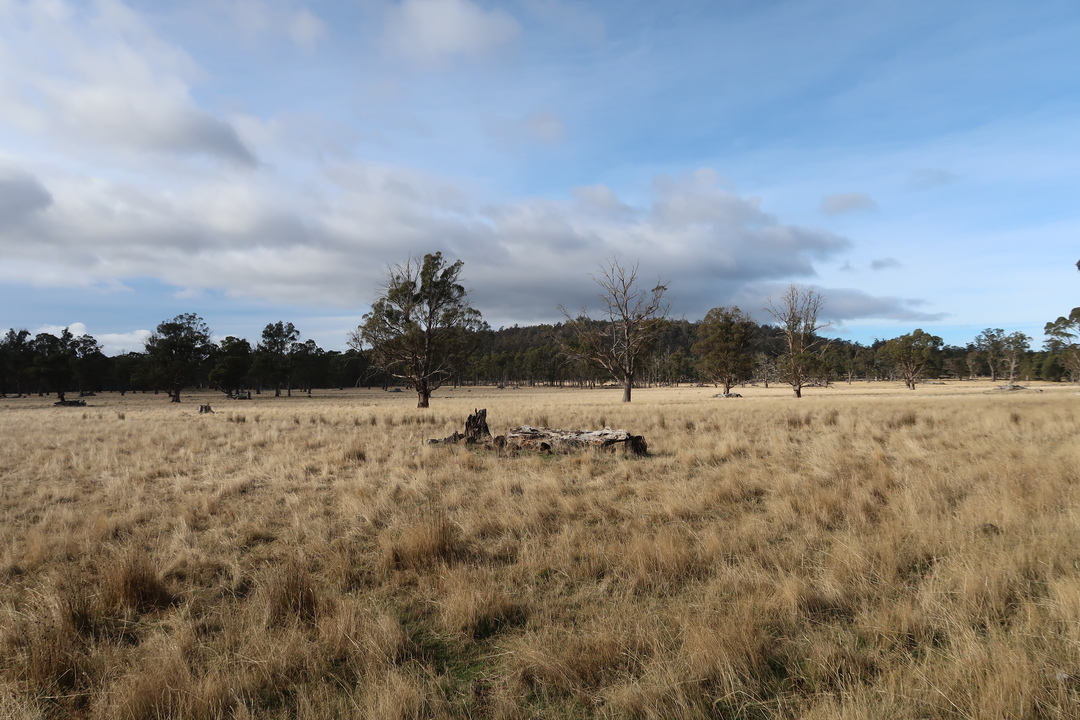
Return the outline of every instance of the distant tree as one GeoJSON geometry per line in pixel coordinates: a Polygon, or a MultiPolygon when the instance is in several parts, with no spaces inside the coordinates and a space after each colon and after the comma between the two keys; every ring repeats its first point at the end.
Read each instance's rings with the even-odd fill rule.
{"type": "Polygon", "coordinates": [[[100,343],[91,335],[85,334],[73,339],[72,346],[75,356],[74,362],[76,383],[80,392],[97,389],[103,382],[108,371],[109,361],[102,351],[100,343]]]}
{"type": "Polygon", "coordinates": [[[25,391],[25,383],[33,358],[32,338],[29,331],[24,329],[17,330],[10,328],[0,342],[0,394],[7,394],[13,390],[20,397],[25,391]]]}
{"type": "Polygon", "coordinates": [[[592,277],[601,290],[602,319],[591,319],[583,307],[575,319],[562,305],[559,309],[567,319],[559,346],[568,356],[608,373],[623,384],[623,402],[630,402],[634,383],[641,362],[652,348],[657,338],[665,328],[671,305],[663,299],[668,286],[659,280],[651,290],[638,286],[638,265],[624,267],[616,257],[600,267],[600,272],[592,277]]]}
{"type": "Polygon", "coordinates": [[[970,367],[970,360],[968,351],[964,348],[956,346],[946,346],[942,349],[944,357],[943,362],[944,369],[958,380],[964,380],[968,378],[972,375],[972,371],[970,367]]]}
{"type": "Polygon", "coordinates": [[[293,343],[290,354],[293,377],[298,381],[300,388],[310,396],[323,368],[321,362],[326,353],[321,349],[313,339],[309,339],[302,343],[293,343]]]}
{"type": "Polygon", "coordinates": [[[753,371],[753,360],[749,352],[758,325],[745,313],[737,307],[721,307],[711,309],[697,328],[698,342],[693,345],[692,351],[698,358],[698,368],[704,377],[723,386],[723,393],[728,395],[732,386],[746,379],[753,371]]]}
{"type": "Polygon", "coordinates": [[[227,395],[239,394],[247,379],[253,362],[252,349],[248,340],[228,335],[221,343],[216,354],[216,362],[209,375],[210,382],[227,395]]]}
{"type": "Polygon", "coordinates": [[[31,372],[39,381],[46,392],[55,392],[59,402],[65,401],[67,392],[74,383],[76,351],[74,344],[74,337],[68,328],[64,329],[59,337],[48,333],[38,333],[31,344],[34,358],[31,372]]]}
{"type": "Polygon", "coordinates": [[[775,360],[772,356],[763,351],[753,354],[753,360],[757,377],[762,381],[767,390],[769,386],[770,378],[775,377],[777,370],[775,360]]]}
{"type": "Polygon", "coordinates": [[[977,335],[974,341],[974,347],[982,354],[982,358],[988,367],[992,382],[996,382],[1000,374],[1000,367],[1005,351],[1005,334],[1002,328],[987,328],[977,335]]]}
{"type": "Polygon", "coordinates": [[[942,338],[927,333],[919,328],[911,333],[887,341],[882,348],[883,355],[891,363],[898,375],[902,378],[909,389],[914,390],[917,382],[922,376],[927,367],[940,352],[943,344],[942,338]]]}
{"type": "Polygon", "coordinates": [[[1004,337],[1002,343],[1002,359],[1003,367],[1007,368],[1010,384],[1015,382],[1018,367],[1024,358],[1030,347],[1031,338],[1022,332],[1014,332],[1004,337]]]}
{"type": "Polygon", "coordinates": [[[210,329],[202,318],[193,313],[180,314],[171,320],[161,322],[145,343],[150,378],[155,386],[168,390],[171,402],[180,403],[180,391],[194,383],[200,367],[211,355],[213,348],[210,338],[210,329]]]}
{"type": "Polygon", "coordinates": [[[478,346],[477,332],[487,328],[479,311],[469,305],[466,291],[460,280],[463,263],[459,260],[447,266],[440,252],[425,255],[421,262],[410,257],[404,264],[390,267],[381,294],[364,317],[364,322],[349,335],[349,345],[359,351],[365,344],[371,347],[370,357],[376,367],[393,377],[403,380],[417,392],[419,409],[429,407],[431,394],[461,369],[478,346]]]}
{"type": "Polygon", "coordinates": [[[1060,363],[1074,381],[1080,380],[1080,346],[1078,342],[1080,338],[1080,307],[1073,309],[1068,316],[1062,316],[1051,322],[1045,324],[1044,331],[1047,338],[1044,344],[1045,349],[1056,354],[1060,363]]]}
{"type": "Polygon", "coordinates": [[[778,369],[782,378],[792,387],[794,396],[800,399],[803,387],[810,382],[819,369],[821,349],[825,346],[825,339],[818,335],[818,331],[828,327],[828,323],[820,321],[819,317],[824,305],[824,297],[813,287],[804,287],[792,284],[777,301],[767,300],[766,309],[776,322],[783,335],[785,343],[785,353],[779,358],[778,369]]]}
{"type": "Polygon", "coordinates": [[[261,340],[256,348],[256,371],[275,387],[275,396],[280,396],[283,384],[287,389],[287,395],[291,397],[292,381],[292,355],[299,338],[299,332],[291,322],[286,323],[280,321],[266,325],[262,332],[261,340]]]}

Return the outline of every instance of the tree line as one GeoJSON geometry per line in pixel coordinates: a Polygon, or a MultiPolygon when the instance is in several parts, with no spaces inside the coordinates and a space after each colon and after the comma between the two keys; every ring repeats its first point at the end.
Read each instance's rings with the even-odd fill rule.
{"type": "Polygon", "coordinates": [[[564,322],[492,330],[470,304],[461,280],[462,262],[448,263],[436,252],[389,269],[383,290],[362,322],[349,336],[347,352],[323,350],[288,321],[268,323],[255,343],[231,335],[215,344],[208,324],[195,313],[182,314],[160,323],[139,351],[107,357],[94,337],[9,330],[0,341],[0,395],[55,394],[60,402],[72,391],[82,395],[103,391],[161,392],[177,403],[184,388],[213,388],[234,397],[251,392],[308,393],[317,388],[406,385],[417,393],[419,407],[427,407],[432,392],[445,384],[464,385],[596,387],[613,382],[623,387],[623,401],[630,401],[633,387],[709,383],[727,394],[741,383],[786,384],[798,398],[804,387],[859,380],[904,382],[909,388],[932,378],[1009,380],[1080,381],[1080,307],[1046,325],[1043,349],[1034,351],[1026,334],[988,327],[964,346],[945,345],[941,338],[921,330],[867,344],[822,336],[824,297],[813,288],[793,285],[763,308],[774,321],[760,325],[738,307],[713,307],[700,322],[670,317],[665,282],[642,286],[636,265],[628,266],[613,258],[595,276],[603,306],[594,318],[585,308],[574,314],[561,307],[564,322]]]}

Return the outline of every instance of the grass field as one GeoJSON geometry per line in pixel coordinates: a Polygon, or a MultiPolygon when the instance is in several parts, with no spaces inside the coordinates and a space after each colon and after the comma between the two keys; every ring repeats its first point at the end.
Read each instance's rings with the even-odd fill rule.
{"type": "Polygon", "coordinates": [[[742,399],[714,399],[714,388],[641,389],[627,407],[619,390],[440,389],[427,412],[415,409],[415,395],[360,390],[238,402],[192,393],[178,406],[161,395],[98,395],[84,408],[52,408],[50,398],[0,398],[0,718],[649,718],[962,719],[1080,718],[1080,402],[1075,385],[999,394],[989,383],[957,382],[905,391],[900,384],[860,383],[808,390],[800,401],[783,389],[744,388],[742,399]],[[508,455],[423,444],[460,429],[468,412],[484,406],[494,433],[522,423],[567,428],[621,427],[647,437],[652,454],[508,455]],[[215,414],[197,415],[199,402],[212,402],[215,414]]]}

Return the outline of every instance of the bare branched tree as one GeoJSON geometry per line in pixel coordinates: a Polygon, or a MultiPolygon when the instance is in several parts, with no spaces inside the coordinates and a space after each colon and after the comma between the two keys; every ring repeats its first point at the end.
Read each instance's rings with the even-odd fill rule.
{"type": "Polygon", "coordinates": [[[825,346],[825,339],[817,335],[818,331],[828,327],[829,323],[820,321],[819,317],[824,305],[824,297],[813,287],[803,287],[793,283],[775,303],[770,297],[766,303],[766,311],[773,317],[784,336],[786,347],[785,354],[778,359],[778,370],[785,381],[792,386],[794,397],[800,398],[803,387],[810,382],[821,363],[821,352],[825,346]]]}
{"type": "Polygon", "coordinates": [[[575,319],[561,305],[559,309],[567,319],[565,336],[561,342],[562,350],[570,356],[606,371],[623,384],[623,402],[630,402],[639,362],[649,351],[667,323],[670,306],[663,298],[668,286],[659,279],[652,289],[641,288],[638,284],[638,264],[628,267],[622,265],[616,257],[600,267],[599,273],[591,276],[601,289],[600,297],[604,307],[603,319],[591,319],[583,307],[575,319]]]}

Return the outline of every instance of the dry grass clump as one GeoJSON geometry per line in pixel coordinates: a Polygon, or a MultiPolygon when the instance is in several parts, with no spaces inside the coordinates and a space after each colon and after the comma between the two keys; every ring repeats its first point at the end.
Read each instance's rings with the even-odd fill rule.
{"type": "Polygon", "coordinates": [[[0,431],[9,440],[0,468],[0,720],[11,718],[282,718],[575,718],[1034,719],[1076,717],[1080,701],[1080,464],[1075,397],[1050,385],[1042,393],[988,394],[985,385],[966,383],[899,391],[878,383],[811,391],[798,402],[779,389],[745,388],[741,400],[715,400],[710,389],[640,390],[632,406],[621,405],[618,391],[536,390],[443,393],[430,411],[416,411],[406,394],[354,391],[311,398],[257,398],[237,412],[197,415],[198,397],[178,407],[153,396],[102,396],[77,415],[34,398],[1,400],[0,431]],[[653,454],[508,455],[423,444],[452,433],[475,407],[487,407],[493,432],[520,423],[577,428],[620,426],[646,436],[653,454]]]}

